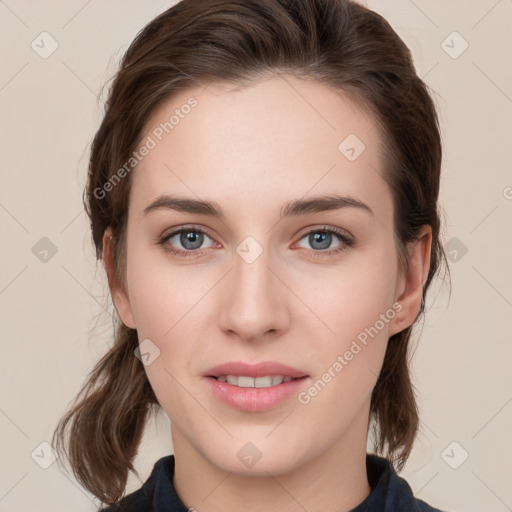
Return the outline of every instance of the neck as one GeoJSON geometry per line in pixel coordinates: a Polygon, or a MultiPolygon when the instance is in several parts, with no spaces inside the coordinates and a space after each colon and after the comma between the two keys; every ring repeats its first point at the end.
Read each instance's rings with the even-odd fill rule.
{"type": "Polygon", "coordinates": [[[342,438],[312,459],[288,472],[277,475],[261,476],[247,476],[224,471],[215,465],[195,449],[179,431],[173,431],[173,440],[175,460],[174,486],[179,497],[187,507],[205,512],[233,512],[243,510],[247,512],[257,512],[271,510],[279,510],[283,512],[304,512],[304,510],[321,510],[325,512],[347,512],[359,505],[371,492],[366,469],[367,415],[363,414],[352,423],[342,438]]]}

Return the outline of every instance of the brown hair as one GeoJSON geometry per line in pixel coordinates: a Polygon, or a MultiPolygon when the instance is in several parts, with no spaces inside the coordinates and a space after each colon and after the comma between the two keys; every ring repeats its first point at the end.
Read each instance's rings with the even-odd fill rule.
{"type": "MultiPolygon", "coordinates": [[[[390,337],[381,372],[372,394],[370,416],[374,421],[375,450],[382,455],[387,444],[387,455],[400,471],[409,456],[418,428],[418,411],[408,366],[407,353],[412,328],[423,314],[425,294],[445,257],[440,239],[440,221],[437,207],[442,151],[437,114],[426,84],[416,74],[410,51],[384,18],[358,3],[347,0],[182,0],[150,22],[137,36],[125,54],[110,89],[103,121],[93,140],[84,203],[90,220],[97,258],[102,258],[102,238],[107,227],[112,229],[117,278],[124,283],[125,234],[131,178],[129,173],[112,187],[105,186],[138,147],[144,127],[155,108],[183,89],[223,81],[241,85],[270,73],[288,73],[322,83],[342,91],[372,114],[381,133],[386,180],[393,194],[394,208],[394,233],[401,271],[407,268],[406,243],[415,240],[422,225],[429,224],[432,229],[431,265],[424,288],[422,306],[414,325],[390,337]]],[[[116,319],[114,343],[105,356],[98,362],[67,414],[60,420],[53,437],[53,446],[70,461],[74,474],[84,487],[105,503],[115,503],[122,497],[150,410],[159,405],[140,361],[133,354],[138,345],[137,333],[116,319]],[[65,433],[69,427],[69,438],[65,447],[65,433]]]]}

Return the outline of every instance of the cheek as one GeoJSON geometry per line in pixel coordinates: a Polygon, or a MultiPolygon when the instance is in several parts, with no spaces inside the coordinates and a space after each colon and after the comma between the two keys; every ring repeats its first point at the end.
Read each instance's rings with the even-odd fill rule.
{"type": "Polygon", "coordinates": [[[201,327],[199,319],[204,316],[208,304],[205,298],[217,279],[213,272],[207,273],[197,268],[193,270],[177,265],[166,264],[165,258],[160,257],[156,258],[147,251],[134,247],[127,265],[130,301],[137,328],[139,343],[147,339],[151,340],[150,349],[157,355],[152,363],[145,366],[145,371],[159,401],[167,412],[166,403],[177,404],[181,399],[179,382],[183,384],[185,377],[197,372],[192,366],[199,352],[194,340],[205,338],[199,334],[201,327]]]}
{"type": "MultiPolygon", "coordinates": [[[[389,323],[395,312],[384,293],[380,293],[369,286],[341,298],[338,294],[330,297],[331,301],[326,301],[323,311],[323,319],[335,333],[323,329],[324,335],[313,338],[315,330],[311,329],[313,343],[309,344],[304,353],[314,372],[311,384],[298,398],[305,411],[317,418],[322,425],[330,425],[335,432],[347,427],[350,422],[369,401],[383,363],[389,337],[388,333],[389,323]]],[[[316,420],[311,423],[310,433],[313,437],[318,426],[316,420]]],[[[341,289],[350,292],[351,287],[341,289]]]]}
{"type": "Polygon", "coordinates": [[[358,255],[358,263],[334,270],[330,269],[329,275],[303,275],[296,281],[294,290],[302,297],[314,314],[306,314],[301,320],[297,315],[296,320],[306,331],[306,336],[313,340],[315,359],[317,363],[314,368],[317,376],[329,383],[330,392],[324,393],[324,400],[333,393],[337,393],[341,396],[366,396],[375,383],[381,367],[389,337],[389,330],[397,311],[393,307],[396,275],[395,254],[386,250],[373,254],[358,255]],[[330,371],[324,378],[321,376],[330,371]]]}
{"type": "MultiPolygon", "coordinates": [[[[393,245],[383,243],[377,248],[353,252],[335,264],[328,264],[304,262],[278,270],[293,291],[285,302],[291,322],[290,329],[294,330],[294,324],[307,326],[312,329],[317,326],[316,335],[347,341],[355,337],[365,329],[374,325],[378,318],[392,306],[396,279],[396,256],[393,245]]],[[[217,282],[225,270],[208,264],[182,265],[167,263],[161,255],[155,258],[154,253],[138,247],[131,247],[127,268],[130,300],[140,340],[148,338],[166,343],[185,331],[190,339],[194,338],[194,330],[199,330],[201,323],[198,318],[211,318],[211,311],[219,301],[218,293],[222,295],[222,283],[217,282]]],[[[206,327],[215,328],[215,324],[206,327]]]]}
{"type": "MultiPolygon", "coordinates": [[[[324,324],[326,335],[333,334],[345,340],[355,336],[364,329],[371,326],[393,305],[397,272],[393,253],[390,254],[388,250],[383,250],[374,254],[369,251],[364,254],[354,254],[351,258],[355,261],[347,261],[336,268],[323,269],[319,272],[298,272],[294,279],[293,288],[304,301],[324,324]]],[[[310,314],[311,322],[316,317],[310,314]]]]}
{"type": "Polygon", "coordinates": [[[189,313],[205,296],[214,283],[215,276],[202,271],[198,268],[187,267],[166,263],[164,256],[156,258],[148,252],[134,248],[127,266],[127,275],[129,287],[130,302],[140,338],[152,338],[164,340],[172,337],[176,327],[187,320],[189,313]]]}

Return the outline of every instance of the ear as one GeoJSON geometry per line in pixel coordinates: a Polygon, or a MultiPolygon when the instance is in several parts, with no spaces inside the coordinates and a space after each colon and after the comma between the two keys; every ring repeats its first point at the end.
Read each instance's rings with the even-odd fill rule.
{"type": "Polygon", "coordinates": [[[102,258],[105,268],[108,280],[109,287],[116,310],[123,323],[130,328],[135,329],[136,326],[128,295],[123,284],[119,282],[116,276],[116,263],[114,257],[114,252],[111,228],[107,228],[104,233],[103,238],[103,245],[102,258]]]}
{"type": "Polygon", "coordinates": [[[394,319],[390,322],[389,337],[409,327],[416,320],[421,308],[423,290],[428,274],[430,267],[430,259],[432,240],[432,230],[430,225],[425,225],[420,228],[417,240],[407,243],[408,259],[409,263],[407,272],[399,277],[399,280],[395,302],[400,303],[401,309],[397,313],[394,319]]]}

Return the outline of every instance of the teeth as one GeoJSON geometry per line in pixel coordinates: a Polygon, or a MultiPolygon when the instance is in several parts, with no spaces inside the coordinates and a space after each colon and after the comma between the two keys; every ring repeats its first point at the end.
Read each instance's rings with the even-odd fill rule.
{"type": "Polygon", "coordinates": [[[254,378],[253,377],[245,376],[224,375],[216,378],[220,382],[226,382],[232,385],[240,387],[265,388],[289,382],[293,379],[290,377],[284,377],[279,375],[271,376],[266,376],[254,378]]]}

